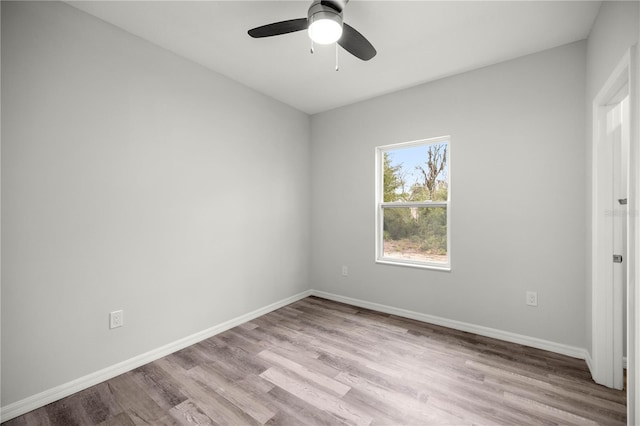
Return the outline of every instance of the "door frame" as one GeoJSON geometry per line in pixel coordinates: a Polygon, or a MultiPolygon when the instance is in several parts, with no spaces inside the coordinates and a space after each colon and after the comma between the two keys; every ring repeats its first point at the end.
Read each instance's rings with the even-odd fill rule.
{"type": "MultiPolygon", "coordinates": [[[[636,341],[634,322],[636,317],[634,292],[637,270],[638,239],[636,221],[638,202],[637,192],[640,186],[636,184],[638,159],[636,85],[635,76],[636,50],[635,46],[627,51],[594,99],[592,109],[593,124],[592,189],[592,249],[591,258],[592,346],[590,367],[593,378],[597,383],[613,388],[622,389],[623,385],[622,334],[622,314],[623,301],[622,288],[614,288],[610,285],[613,275],[613,254],[612,210],[613,190],[610,184],[613,178],[612,153],[606,138],[606,113],[615,96],[626,86],[629,97],[629,123],[630,141],[628,167],[629,173],[628,177],[627,254],[626,266],[627,270],[627,329],[628,353],[636,341]]],[[[629,364],[628,377],[634,377],[635,361],[629,364]]]]}

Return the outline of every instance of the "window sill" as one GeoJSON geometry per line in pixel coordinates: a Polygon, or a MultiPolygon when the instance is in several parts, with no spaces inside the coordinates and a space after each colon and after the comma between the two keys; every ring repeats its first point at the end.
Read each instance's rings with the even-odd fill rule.
{"type": "Polygon", "coordinates": [[[419,262],[413,262],[409,260],[386,258],[379,258],[374,261],[378,264],[381,264],[394,266],[407,267],[439,271],[447,272],[451,272],[451,264],[435,264],[437,263],[430,264],[419,262]]]}

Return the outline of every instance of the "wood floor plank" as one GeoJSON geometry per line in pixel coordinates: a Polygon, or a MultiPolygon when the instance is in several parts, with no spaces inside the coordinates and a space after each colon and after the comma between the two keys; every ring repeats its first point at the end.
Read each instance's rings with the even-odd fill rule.
{"type": "Polygon", "coordinates": [[[341,397],[345,395],[351,388],[348,386],[332,378],[318,374],[295,362],[268,350],[264,350],[257,355],[263,358],[273,364],[289,370],[306,379],[313,382],[322,388],[341,397]]]}
{"type": "MultiPolygon", "coordinates": [[[[247,353],[254,354],[259,352],[264,349],[266,345],[258,340],[253,338],[249,335],[241,332],[246,329],[237,328],[237,331],[232,329],[209,340],[214,340],[216,338],[227,346],[244,350],[247,353]]],[[[254,328],[245,330],[253,330],[254,328]]]]}
{"type": "Polygon", "coordinates": [[[254,356],[258,353],[253,354],[248,352],[243,349],[225,344],[221,344],[214,349],[208,351],[209,363],[217,363],[223,365],[230,373],[242,376],[246,374],[259,374],[269,367],[261,358],[254,356]]]}
{"type": "Polygon", "coordinates": [[[87,394],[87,398],[82,400],[83,407],[95,423],[100,423],[123,412],[122,407],[118,404],[114,395],[107,382],[103,382],[84,391],[79,394],[87,394]]]}
{"type": "Polygon", "coordinates": [[[245,391],[234,382],[227,379],[218,371],[206,365],[194,367],[188,373],[202,382],[200,383],[207,383],[207,386],[254,419],[260,424],[266,423],[276,413],[263,403],[257,396],[245,391]]]}
{"type": "Polygon", "coordinates": [[[187,400],[187,397],[181,392],[179,383],[174,380],[155,364],[151,363],[143,366],[136,369],[131,372],[131,376],[141,389],[145,389],[146,393],[164,410],[169,410],[187,400]]]}
{"type": "Polygon", "coordinates": [[[267,347],[272,346],[283,348],[293,352],[297,352],[311,358],[317,358],[320,354],[312,348],[304,344],[301,340],[304,340],[300,334],[283,328],[277,323],[270,324],[266,323],[248,332],[245,329],[244,333],[249,334],[266,343],[267,347]]]}
{"type": "Polygon", "coordinates": [[[272,352],[305,366],[318,374],[322,374],[328,377],[334,377],[342,371],[335,368],[321,361],[316,357],[311,357],[297,351],[292,351],[288,349],[276,346],[273,346],[268,349],[272,352]]]}
{"type": "Polygon", "coordinates": [[[179,422],[168,414],[166,414],[150,422],[146,418],[139,416],[141,415],[137,412],[128,411],[127,413],[132,421],[137,426],[146,426],[150,425],[159,426],[180,426],[179,422]]]}
{"type": "Polygon", "coordinates": [[[104,421],[99,424],[99,426],[135,426],[135,423],[131,419],[127,413],[123,412],[119,414],[104,421]]]}
{"type": "Polygon", "coordinates": [[[460,424],[461,419],[433,407],[429,407],[427,404],[428,397],[420,398],[415,398],[411,395],[391,390],[368,381],[356,375],[348,373],[341,373],[336,379],[348,384],[352,387],[357,389],[367,394],[371,400],[397,407],[403,407],[404,410],[412,413],[413,417],[421,424],[460,424]]]}
{"type": "Polygon", "coordinates": [[[351,424],[358,425],[370,425],[373,419],[365,413],[353,408],[336,397],[317,388],[310,386],[305,382],[293,378],[285,374],[277,368],[273,367],[262,373],[262,377],[290,393],[297,396],[312,405],[316,406],[325,411],[327,411],[351,424]]]}
{"type": "Polygon", "coordinates": [[[348,404],[358,408],[360,410],[365,412],[373,419],[371,425],[421,425],[422,423],[415,419],[412,413],[402,407],[396,406],[383,401],[372,399],[371,395],[357,388],[352,388],[342,399],[348,404]]]}
{"type": "Polygon", "coordinates": [[[224,425],[258,425],[259,423],[236,406],[211,389],[206,382],[201,381],[191,375],[185,370],[181,370],[178,365],[173,364],[167,359],[162,359],[155,362],[163,369],[177,379],[183,384],[183,392],[213,421],[217,424],[224,425]]]}
{"type": "Polygon", "coordinates": [[[584,361],[545,351],[314,297],[308,297],[105,382],[6,422],[7,426],[42,426],[99,425],[103,426],[280,425],[508,425],[624,425],[626,421],[626,393],[595,384],[584,361]]]}
{"type": "Polygon", "coordinates": [[[598,398],[590,398],[586,404],[582,394],[576,392],[555,387],[550,391],[541,392],[533,388],[526,388],[515,386],[508,381],[491,378],[487,378],[486,385],[496,385],[501,391],[537,401],[546,404],[551,405],[557,408],[571,412],[587,412],[595,418],[601,418],[602,420],[616,418],[621,419],[626,416],[626,406],[598,398]]]}
{"type": "Polygon", "coordinates": [[[152,389],[144,389],[137,384],[132,374],[123,374],[108,381],[108,385],[117,402],[124,410],[135,424],[152,423],[167,414],[147,393],[152,389]]]}
{"type": "Polygon", "coordinates": [[[562,389],[568,392],[571,391],[575,392],[580,395],[588,395],[588,399],[594,398],[595,399],[608,401],[621,407],[621,411],[626,411],[626,396],[624,392],[611,392],[611,389],[605,387],[597,384],[590,379],[580,379],[564,377],[561,377],[554,373],[548,375],[549,382],[557,385],[559,389],[562,389]]]}
{"type": "Polygon", "coordinates": [[[190,426],[192,425],[213,426],[217,425],[191,400],[185,400],[171,409],[168,413],[181,425],[190,426]]]}
{"type": "Polygon", "coordinates": [[[259,326],[253,323],[254,322],[249,321],[238,326],[239,329],[252,330],[259,326]]]}
{"type": "Polygon", "coordinates": [[[538,416],[541,414],[550,418],[557,419],[559,423],[563,424],[581,426],[594,426],[599,424],[597,422],[542,403],[540,402],[509,393],[505,393],[505,402],[509,403],[513,405],[520,406],[531,412],[535,412],[538,416]]]}
{"type": "Polygon", "coordinates": [[[295,426],[304,425],[327,426],[332,426],[347,425],[346,421],[335,416],[328,412],[308,403],[294,395],[281,388],[275,386],[269,391],[268,396],[273,405],[279,409],[277,414],[265,424],[270,425],[288,425],[295,426]]]}
{"type": "Polygon", "coordinates": [[[82,402],[93,395],[88,395],[89,393],[82,392],[72,395],[59,404],[50,404],[44,408],[51,423],[54,424],[65,424],[70,426],[90,424],[94,423],[92,417],[97,417],[101,422],[106,418],[103,417],[104,411],[104,406],[100,406],[100,413],[93,413],[93,416],[87,413],[83,406],[82,402]]]}

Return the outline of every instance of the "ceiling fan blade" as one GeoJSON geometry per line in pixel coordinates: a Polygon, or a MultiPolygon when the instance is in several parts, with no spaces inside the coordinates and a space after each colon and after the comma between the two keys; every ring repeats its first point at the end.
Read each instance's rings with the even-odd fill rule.
{"type": "Polygon", "coordinates": [[[249,35],[254,38],[260,38],[274,36],[308,29],[308,23],[307,18],[301,18],[273,23],[254,28],[248,31],[249,35]]]}
{"type": "Polygon", "coordinates": [[[330,7],[340,13],[342,12],[348,1],[349,0],[321,0],[321,2],[320,2],[323,6],[327,6],[330,7]]]}
{"type": "Polygon", "coordinates": [[[370,42],[365,37],[352,27],[345,23],[343,23],[343,35],[337,43],[350,53],[355,56],[364,61],[368,61],[377,54],[376,50],[370,42]]]}

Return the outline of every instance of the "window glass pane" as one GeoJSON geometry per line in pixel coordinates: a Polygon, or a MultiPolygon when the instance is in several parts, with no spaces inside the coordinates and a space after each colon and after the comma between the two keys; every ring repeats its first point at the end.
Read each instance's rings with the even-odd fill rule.
{"type": "Polygon", "coordinates": [[[448,142],[386,150],[383,154],[383,202],[410,201],[446,201],[448,197],[448,142]]]}
{"type": "Polygon", "coordinates": [[[406,207],[383,208],[383,256],[389,258],[442,263],[448,263],[447,242],[447,207],[412,208],[406,207]]]}

